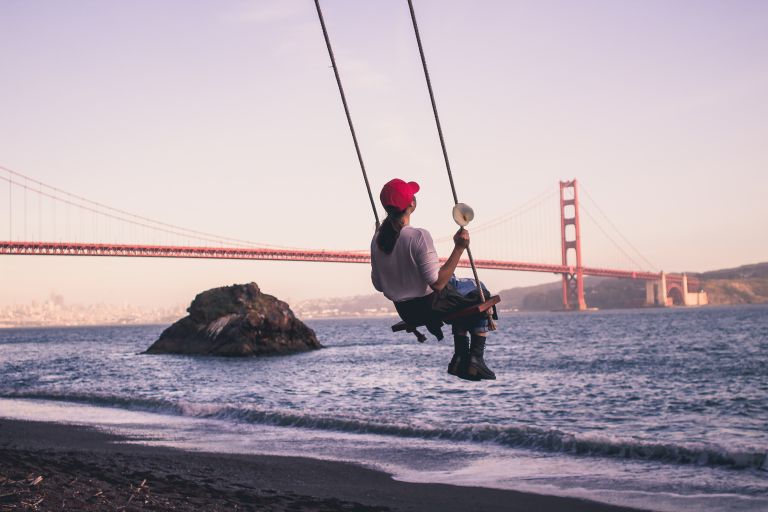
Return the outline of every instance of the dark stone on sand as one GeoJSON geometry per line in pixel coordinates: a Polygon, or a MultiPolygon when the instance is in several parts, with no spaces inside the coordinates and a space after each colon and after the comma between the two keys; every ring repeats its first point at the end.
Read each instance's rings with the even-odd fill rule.
{"type": "Polygon", "coordinates": [[[210,355],[237,357],[256,356],[300,352],[322,348],[313,330],[297,319],[287,304],[270,295],[262,293],[256,283],[210,289],[197,295],[187,310],[189,314],[166,329],[157,341],[146,350],[147,354],[159,354],[164,353],[210,355]]]}

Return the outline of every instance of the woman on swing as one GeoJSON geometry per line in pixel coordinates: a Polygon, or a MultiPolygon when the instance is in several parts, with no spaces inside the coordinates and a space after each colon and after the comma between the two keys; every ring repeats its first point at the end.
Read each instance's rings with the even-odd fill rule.
{"type": "MultiPolygon", "coordinates": [[[[396,310],[403,320],[412,325],[426,325],[430,332],[442,339],[440,318],[447,314],[476,303],[478,298],[475,281],[471,279],[457,279],[453,274],[464,251],[469,245],[469,234],[462,226],[453,237],[454,247],[447,261],[441,266],[430,234],[426,229],[410,227],[410,218],[417,206],[415,195],[421,187],[415,182],[405,182],[399,179],[392,179],[382,189],[379,198],[388,215],[374,235],[371,246],[372,280],[374,287],[395,303],[396,310]]],[[[452,325],[454,340],[454,353],[447,370],[449,374],[467,380],[496,379],[495,375],[486,365],[483,357],[489,321],[485,315],[477,315],[454,321],[452,325]]]]}

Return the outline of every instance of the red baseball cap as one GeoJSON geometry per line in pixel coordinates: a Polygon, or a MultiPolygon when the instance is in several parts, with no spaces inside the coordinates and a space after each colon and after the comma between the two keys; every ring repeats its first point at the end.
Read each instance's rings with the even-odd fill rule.
{"type": "Polygon", "coordinates": [[[391,180],[383,186],[380,195],[380,200],[383,206],[393,206],[402,211],[406,209],[411,203],[415,195],[420,189],[418,183],[414,182],[406,182],[397,178],[391,180]]]}

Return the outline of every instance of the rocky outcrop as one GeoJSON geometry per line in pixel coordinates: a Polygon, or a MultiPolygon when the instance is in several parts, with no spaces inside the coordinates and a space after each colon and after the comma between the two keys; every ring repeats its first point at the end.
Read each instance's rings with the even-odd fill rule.
{"type": "Polygon", "coordinates": [[[313,330],[297,319],[287,304],[270,295],[262,293],[256,283],[211,289],[197,295],[187,310],[189,314],[166,329],[157,341],[147,349],[146,353],[153,354],[163,353],[213,355],[236,357],[292,353],[322,348],[313,330]]]}

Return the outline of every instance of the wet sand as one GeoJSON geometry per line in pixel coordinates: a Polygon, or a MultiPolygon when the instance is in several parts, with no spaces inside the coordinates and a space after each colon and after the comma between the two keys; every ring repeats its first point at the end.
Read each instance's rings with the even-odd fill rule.
{"type": "Polygon", "coordinates": [[[130,439],[79,426],[0,419],[0,511],[21,510],[117,510],[122,511],[145,510],[214,511],[249,510],[285,512],[318,511],[378,511],[445,512],[524,511],[613,512],[635,510],[576,499],[555,497],[502,490],[434,484],[418,484],[395,481],[387,474],[350,464],[295,457],[204,453],[127,443],[130,439]]]}

